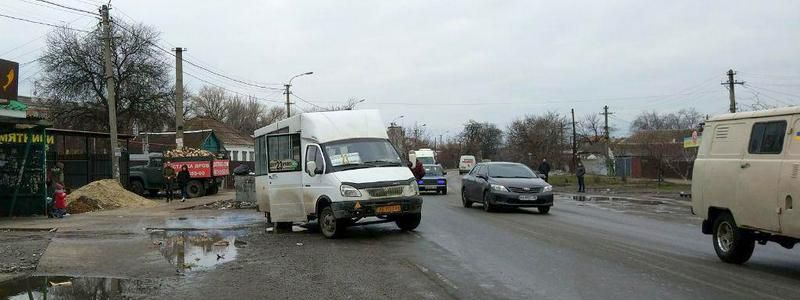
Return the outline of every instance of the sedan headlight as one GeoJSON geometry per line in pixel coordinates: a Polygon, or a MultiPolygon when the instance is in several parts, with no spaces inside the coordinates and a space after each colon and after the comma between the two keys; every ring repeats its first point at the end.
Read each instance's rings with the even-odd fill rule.
{"type": "Polygon", "coordinates": [[[551,192],[553,189],[552,185],[546,185],[545,187],[544,185],[543,192],[551,192]]]}
{"type": "Polygon", "coordinates": [[[504,186],[496,184],[491,184],[491,188],[496,191],[507,192],[508,192],[508,189],[504,186]]]}
{"type": "Polygon", "coordinates": [[[351,186],[347,185],[341,185],[340,188],[341,195],[344,197],[361,197],[362,195],[359,190],[351,186]]]}

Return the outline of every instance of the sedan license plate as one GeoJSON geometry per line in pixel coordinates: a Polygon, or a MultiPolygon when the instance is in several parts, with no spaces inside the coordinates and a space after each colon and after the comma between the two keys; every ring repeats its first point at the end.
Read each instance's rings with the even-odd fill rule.
{"type": "Polygon", "coordinates": [[[528,201],[532,201],[537,200],[537,196],[535,195],[521,195],[520,197],[519,195],[519,200],[528,201]]]}
{"type": "Polygon", "coordinates": [[[399,205],[392,205],[388,206],[377,207],[375,211],[378,215],[382,214],[399,213],[401,212],[401,206],[399,205]]]}

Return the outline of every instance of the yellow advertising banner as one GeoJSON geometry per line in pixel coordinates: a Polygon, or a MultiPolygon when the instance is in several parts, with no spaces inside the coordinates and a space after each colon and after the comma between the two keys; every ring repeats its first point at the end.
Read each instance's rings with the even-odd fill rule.
{"type": "Polygon", "coordinates": [[[701,137],[697,137],[693,138],[694,137],[685,137],[683,142],[684,146],[684,148],[692,148],[699,147],[701,137]]]}
{"type": "MultiPolygon", "coordinates": [[[[35,134],[29,135],[25,133],[8,133],[4,134],[0,134],[0,144],[26,144],[30,140],[31,143],[43,143],[44,138],[44,134],[35,134]]],[[[56,142],[54,136],[47,136],[47,144],[52,145],[56,142]]]]}

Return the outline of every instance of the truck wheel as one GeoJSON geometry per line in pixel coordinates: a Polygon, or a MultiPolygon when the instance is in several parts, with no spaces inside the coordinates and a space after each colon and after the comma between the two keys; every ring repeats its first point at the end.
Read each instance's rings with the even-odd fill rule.
{"type": "Polygon", "coordinates": [[[404,231],[412,231],[418,227],[421,221],[421,213],[415,213],[411,214],[405,214],[400,216],[395,222],[400,229],[404,231]]]}
{"type": "Polygon", "coordinates": [[[218,193],[219,189],[219,188],[217,184],[213,184],[207,189],[206,194],[207,195],[213,195],[218,193]]]}
{"type": "Polygon", "coordinates": [[[189,182],[188,181],[187,187],[186,187],[189,198],[196,198],[205,195],[205,190],[203,186],[202,182],[201,182],[197,180],[193,180],[189,182]]]}
{"type": "Polygon", "coordinates": [[[144,184],[139,180],[133,180],[130,185],[132,187],[130,188],[132,192],[138,195],[144,195],[145,191],[144,184]]]}
{"type": "Polygon", "coordinates": [[[466,191],[462,189],[461,197],[462,199],[462,203],[463,207],[468,208],[472,207],[473,202],[467,199],[466,191]]]}
{"type": "Polygon", "coordinates": [[[747,261],[751,257],[754,250],[755,240],[744,230],[738,228],[732,215],[726,212],[718,216],[714,221],[713,234],[713,240],[715,251],[720,259],[726,263],[741,264],[747,261]]]}
{"type": "Polygon", "coordinates": [[[320,229],[324,236],[331,239],[341,237],[345,231],[347,226],[347,220],[343,219],[336,219],[332,209],[329,205],[328,207],[323,208],[320,214],[319,221],[320,229]]]}

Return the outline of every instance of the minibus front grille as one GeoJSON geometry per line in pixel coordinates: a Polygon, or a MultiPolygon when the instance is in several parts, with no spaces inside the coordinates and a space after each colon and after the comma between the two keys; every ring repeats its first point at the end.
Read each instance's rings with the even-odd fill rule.
{"type": "Polygon", "coordinates": [[[404,186],[391,186],[393,187],[372,188],[366,189],[367,193],[372,197],[394,197],[403,195],[404,186]]]}

